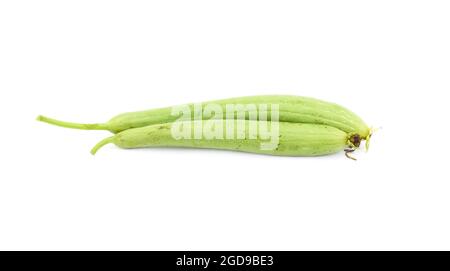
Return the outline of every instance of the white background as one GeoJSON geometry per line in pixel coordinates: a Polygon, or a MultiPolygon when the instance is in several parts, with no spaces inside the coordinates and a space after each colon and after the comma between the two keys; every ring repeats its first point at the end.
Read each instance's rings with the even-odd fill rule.
{"type": "Polygon", "coordinates": [[[446,250],[450,249],[450,184],[448,159],[450,68],[450,3],[445,1],[204,1],[2,1],[0,5],[0,143],[0,249],[9,250],[446,250]],[[346,159],[342,153],[322,158],[285,158],[219,151],[162,149],[123,150],[109,144],[94,157],[89,154],[90,147],[110,133],[101,131],[82,131],[59,128],[34,121],[38,114],[82,122],[102,122],[121,112],[238,96],[260,94],[290,94],[316,97],[341,104],[356,112],[371,125],[383,128],[374,135],[370,152],[357,152],[358,162],[346,159]]]}

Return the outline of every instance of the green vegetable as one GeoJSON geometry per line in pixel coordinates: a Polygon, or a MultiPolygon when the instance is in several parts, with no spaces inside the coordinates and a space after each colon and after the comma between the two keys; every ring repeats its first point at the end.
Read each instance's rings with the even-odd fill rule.
{"type": "MultiPolygon", "coordinates": [[[[366,140],[366,150],[368,147],[372,131],[361,118],[349,110],[339,105],[307,97],[271,95],[273,96],[252,96],[213,101],[197,104],[190,104],[121,114],[104,123],[84,124],[60,121],[43,116],[39,116],[37,120],[64,127],[88,130],[107,130],[117,134],[102,141],[92,149],[93,154],[102,146],[109,143],[113,143],[122,148],[158,147],[182,147],[224,149],[276,155],[301,156],[313,156],[333,153],[344,149],[348,158],[353,158],[348,155],[359,147],[362,140],[366,140]],[[276,145],[273,149],[261,148],[261,144],[266,144],[267,138],[233,138],[216,136],[212,138],[196,137],[197,131],[189,131],[193,136],[175,139],[171,130],[174,126],[180,124],[180,115],[184,116],[184,125],[198,126],[202,121],[221,120],[225,125],[224,129],[230,130],[229,124],[239,120],[244,122],[247,128],[254,125],[278,123],[280,132],[276,136],[276,145]]],[[[233,133],[240,133],[235,129],[233,133]]]]}
{"type": "MultiPolygon", "coordinates": [[[[279,132],[277,138],[277,145],[272,149],[262,149],[261,145],[269,142],[261,138],[253,139],[249,139],[248,133],[245,139],[226,139],[225,131],[228,127],[233,126],[234,134],[238,134],[236,122],[234,120],[234,125],[229,122],[224,121],[224,127],[222,135],[223,139],[204,139],[206,138],[197,139],[193,138],[193,127],[190,139],[174,139],[172,130],[174,123],[166,123],[125,130],[111,137],[105,139],[98,143],[91,151],[93,155],[103,146],[109,143],[113,143],[119,147],[124,148],[167,147],[203,148],[212,149],[221,149],[272,155],[289,156],[317,156],[335,153],[344,150],[348,145],[353,145],[351,136],[344,132],[336,128],[323,125],[279,122],[279,132]]],[[[260,125],[260,121],[250,121],[244,120],[247,133],[251,124],[256,126],[260,125]]],[[[187,124],[192,127],[196,126],[196,121],[187,124]]],[[[269,127],[272,124],[268,122],[269,127]]]]}
{"type": "MultiPolygon", "coordinates": [[[[331,126],[339,129],[347,133],[354,133],[360,135],[363,140],[370,136],[370,130],[363,120],[355,114],[347,109],[339,105],[311,98],[295,96],[281,96],[273,95],[271,96],[252,96],[213,101],[202,103],[203,107],[209,104],[216,104],[221,106],[223,111],[226,112],[226,105],[230,104],[241,105],[270,105],[274,104],[279,105],[279,121],[286,122],[319,124],[331,126]]],[[[165,123],[169,123],[177,120],[179,116],[171,114],[173,107],[162,108],[121,114],[113,118],[106,123],[90,124],[83,124],[60,121],[42,116],[38,116],[38,120],[63,127],[90,130],[107,130],[116,133],[132,128],[142,127],[154,124],[165,123]]],[[[250,120],[249,115],[256,109],[252,108],[245,116],[245,119],[250,120]]],[[[265,109],[270,121],[271,107],[265,109]]],[[[188,104],[189,109],[194,112],[194,104],[188,104]]],[[[227,118],[224,113],[223,118],[227,118]]]]}

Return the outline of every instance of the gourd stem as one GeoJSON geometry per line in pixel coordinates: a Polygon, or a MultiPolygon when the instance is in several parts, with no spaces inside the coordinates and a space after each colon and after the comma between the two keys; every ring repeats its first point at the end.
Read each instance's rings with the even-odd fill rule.
{"type": "Polygon", "coordinates": [[[39,121],[45,122],[51,124],[62,127],[85,130],[108,130],[107,124],[103,123],[79,123],[63,121],[58,120],[50,118],[41,115],[36,118],[39,121]]]}
{"type": "Polygon", "coordinates": [[[113,143],[114,137],[115,136],[111,136],[111,137],[106,138],[102,140],[93,147],[90,152],[93,155],[95,155],[98,150],[105,145],[111,143],[113,143]]]}

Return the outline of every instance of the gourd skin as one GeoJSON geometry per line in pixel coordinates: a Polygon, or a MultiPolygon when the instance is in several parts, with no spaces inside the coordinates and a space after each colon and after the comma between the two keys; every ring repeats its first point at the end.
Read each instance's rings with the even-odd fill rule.
{"type": "MultiPolygon", "coordinates": [[[[91,151],[94,155],[99,148],[109,143],[113,143],[119,147],[124,148],[169,147],[203,148],[212,149],[220,149],[272,155],[289,156],[317,156],[335,153],[343,150],[349,145],[348,136],[345,132],[333,127],[322,125],[279,122],[278,145],[272,150],[262,150],[260,144],[269,140],[253,139],[235,139],[216,139],[175,139],[172,134],[171,130],[173,123],[165,123],[130,129],[121,132],[100,142],[91,151]]],[[[256,122],[245,120],[246,128],[251,122],[256,122]]],[[[237,125],[233,125],[236,133],[237,125]]]]}
{"type": "MultiPolygon", "coordinates": [[[[270,104],[275,104],[279,105],[279,122],[303,123],[318,124],[330,126],[337,128],[347,133],[358,134],[363,139],[369,138],[370,133],[370,129],[361,118],[349,110],[339,105],[307,97],[274,95],[268,95],[264,96],[252,96],[235,98],[206,102],[202,103],[203,106],[209,104],[217,104],[222,107],[223,113],[227,104],[253,104],[257,105],[264,104],[268,105],[267,114],[268,120],[270,120],[271,112],[270,104]]],[[[113,118],[103,126],[114,133],[117,133],[132,128],[143,127],[149,125],[161,123],[168,123],[177,120],[179,116],[172,116],[172,107],[161,108],[121,114],[113,118]]],[[[188,104],[193,113],[194,104],[188,104]]],[[[248,114],[245,119],[249,119],[248,114]]],[[[226,118],[224,112],[223,117],[226,118]]]]}
{"type": "Polygon", "coordinates": [[[368,151],[372,131],[359,116],[342,106],[312,98],[296,96],[270,95],[242,97],[147,110],[120,114],[105,123],[91,123],[87,124],[61,121],[43,116],[38,116],[38,120],[55,125],[70,128],[88,130],[108,130],[116,134],[99,142],[91,151],[94,155],[104,144],[113,143],[122,148],[169,147],[204,148],[232,150],[265,154],[291,156],[316,156],[330,154],[344,150],[347,157],[356,160],[348,154],[358,149],[363,140],[368,151]],[[274,116],[273,123],[278,123],[280,130],[277,147],[269,150],[260,146],[267,140],[249,138],[245,139],[234,138],[230,139],[222,138],[212,139],[176,139],[172,136],[171,127],[181,119],[190,123],[207,122],[211,120],[234,121],[244,121],[247,125],[262,122],[266,123],[271,121],[274,116]],[[230,106],[234,107],[230,114],[230,106]],[[213,116],[208,118],[204,115],[213,116]]]}

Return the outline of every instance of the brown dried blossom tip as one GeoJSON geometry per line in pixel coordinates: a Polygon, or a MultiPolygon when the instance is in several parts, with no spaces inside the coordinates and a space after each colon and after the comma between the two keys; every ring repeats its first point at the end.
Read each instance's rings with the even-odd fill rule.
{"type": "Polygon", "coordinates": [[[354,146],[358,148],[360,146],[361,142],[361,138],[359,134],[353,134],[355,135],[351,135],[349,140],[353,145],[354,146]]]}

